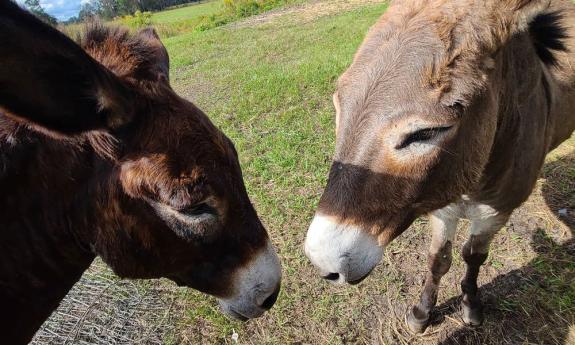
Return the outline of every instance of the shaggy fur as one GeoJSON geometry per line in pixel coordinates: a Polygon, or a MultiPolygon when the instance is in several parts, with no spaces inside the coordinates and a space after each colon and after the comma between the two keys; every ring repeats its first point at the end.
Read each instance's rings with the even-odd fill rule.
{"type": "Polygon", "coordinates": [[[237,156],[232,144],[197,107],[176,95],[168,83],[169,64],[167,52],[153,30],[144,30],[134,35],[123,29],[111,29],[97,25],[89,28],[78,45],[6,0],[0,0],[0,208],[0,333],[3,344],[26,344],[98,254],[120,276],[130,278],[169,278],[181,284],[224,299],[235,293],[234,274],[266,247],[267,235],[250,202],[243,184],[237,156]],[[184,222],[169,215],[175,212],[184,215],[209,214],[208,221],[184,222]],[[160,211],[165,209],[172,210],[167,216],[160,211]]]}
{"type": "Polygon", "coordinates": [[[573,113],[575,86],[575,15],[573,5],[567,1],[484,1],[415,0],[395,2],[372,29],[355,56],[354,63],[340,78],[334,99],[338,110],[336,155],[329,182],[319,207],[322,212],[337,215],[349,222],[363,224],[386,243],[404,230],[413,217],[447,205],[462,195],[488,193],[490,199],[501,193],[507,195],[504,202],[497,202],[497,206],[509,211],[521,204],[529,195],[546,153],[570,136],[575,126],[573,113]],[[446,131],[447,139],[433,151],[421,156],[404,144],[419,136],[436,135],[449,125],[458,131],[446,131]],[[513,165],[523,166],[520,180],[526,181],[516,194],[490,190],[510,188],[513,165]],[[433,133],[422,133],[410,128],[435,128],[433,133]]]}
{"type": "MultiPolygon", "coordinates": [[[[575,5],[568,0],[396,0],[370,31],[355,57],[352,66],[340,77],[335,95],[337,130],[336,151],[327,186],[319,204],[318,212],[342,228],[350,224],[377,238],[380,246],[385,246],[409,227],[416,217],[438,210],[441,214],[434,230],[446,239],[431,253],[450,251],[451,241],[445,233],[455,234],[455,228],[440,224],[456,224],[459,218],[472,218],[472,229],[486,245],[476,248],[472,236],[464,254],[469,270],[463,285],[466,317],[474,323],[480,322],[480,307],[476,286],[477,273],[486,255],[475,257],[472,252],[479,250],[485,255],[490,240],[514,210],[530,196],[547,153],[571,136],[575,128],[575,5]]],[[[449,267],[450,255],[430,256],[430,271],[421,301],[408,320],[413,329],[421,331],[425,326],[436,295],[439,280],[449,267]]],[[[362,263],[368,260],[360,256],[348,260],[362,263]]]]}

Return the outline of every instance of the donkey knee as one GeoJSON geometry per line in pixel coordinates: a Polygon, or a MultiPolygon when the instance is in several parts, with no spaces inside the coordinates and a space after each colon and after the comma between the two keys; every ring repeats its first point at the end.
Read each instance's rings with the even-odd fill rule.
{"type": "Polygon", "coordinates": [[[438,280],[446,274],[449,270],[451,266],[452,262],[452,245],[451,241],[447,241],[444,246],[434,253],[430,253],[428,256],[428,266],[434,280],[436,279],[438,280]]]}

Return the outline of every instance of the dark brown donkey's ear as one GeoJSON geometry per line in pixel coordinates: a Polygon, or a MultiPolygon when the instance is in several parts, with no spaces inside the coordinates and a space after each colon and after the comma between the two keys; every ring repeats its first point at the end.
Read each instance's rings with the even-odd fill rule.
{"type": "Polygon", "coordinates": [[[146,28],[138,32],[137,36],[150,48],[150,53],[147,58],[150,72],[155,76],[157,80],[162,80],[169,81],[169,57],[168,53],[155,30],[152,28],[146,28]]]}
{"type": "Polygon", "coordinates": [[[132,118],[132,96],[129,88],[112,73],[92,58],[74,42],[55,29],[45,24],[10,1],[0,0],[0,112],[11,118],[32,124],[37,127],[64,134],[75,134],[90,130],[101,129],[116,130],[128,124],[132,118]]]}

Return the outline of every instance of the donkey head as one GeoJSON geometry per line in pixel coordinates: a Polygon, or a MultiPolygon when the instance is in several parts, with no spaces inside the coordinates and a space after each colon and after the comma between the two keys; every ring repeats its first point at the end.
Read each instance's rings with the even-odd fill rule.
{"type": "MultiPolygon", "coordinates": [[[[321,198],[316,215],[309,229],[305,245],[306,253],[323,277],[333,281],[355,283],[364,279],[381,259],[384,247],[411,225],[416,217],[448,205],[478,186],[484,169],[488,162],[498,123],[502,68],[501,48],[518,33],[526,29],[529,23],[544,7],[540,1],[435,1],[412,0],[395,3],[371,30],[355,57],[353,64],[339,79],[334,97],[336,112],[336,150],[327,186],[321,198]]],[[[526,44],[522,54],[535,56],[533,44],[526,44]]]]}
{"type": "Polygon", "coordinates": [[[77,140],[95,151],[94,169],[85,180],[86,205],[71,205],[70,212],[84,212],[87,226],[76,235],[121,276],[131,278],[153,278],[166,277],[178,283],[218,297],[226,313],[240,319],[257,317],[273,305],[278,294],[281,275],[279,260],[251,203],[244,186],[237,154],[231,141],[215,127],[201,110],[175,94],[168,83],[169,55],[153,30],[145,30],[133,35],[121,29],[90,28],[78,45],[8,2],[0,4],[0,60],[0,112],[58,140],[77,140]]]}

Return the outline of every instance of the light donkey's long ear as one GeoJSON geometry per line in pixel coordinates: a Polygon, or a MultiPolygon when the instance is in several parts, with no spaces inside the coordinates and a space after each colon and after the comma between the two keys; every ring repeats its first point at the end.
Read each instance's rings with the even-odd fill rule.
{"type": "Polygon", "coordinates": [[[551,5],[551,0],[487,0],[482,4],[477,1],[476,6],[483,6],[491,14],[489,18],[473,18],[475,33],[482,38],[480,52],[487,56],[485,66],[492,66],[490,58],[508,44],[511,39],[521,33],[530,33],[538,53],[544,62],[553,64],[553,52],[559,50],[566,50],[563,41],[566,36],[562,21],[561,13],[554,11],[551,5]]]}
{"type": "Polygon", "coordinates": [[[90,130],[101,129],[115,130],[128,124],[133,116],[131,91],[120,79],[92,58],[74,42],[60,32],[37,19],[8,0],[0,0],[0,114],[31,124],[42,129],[63,134],[75,134],[90,130]]]}
{"type": "Polygon", "coordinates": [[[567,51],[566,39],[570,38],[566,29],[563,14],[551,4],[551,0],[504,0],[500,1],[506,4],[506,12],[501,16],[507,20],[505,24],[508,28],[507,34],[502,37],[501,46],[516,34],[523,32],[528,32],[533,42],[537,54],[543,63],[550,66],[556,66],[558,63],[555,53],[561,51],[567,51]]]}
{"type": "Polygon", "coordinates": [[[551,2],[550,0],[504,0],[500,1],[502,8],[508,11],[507,16],[509,23],[508,23],[511,35],[515,34],[519,32],[527,31],[535,19],[535,18],[544,13],[550,8],[551,2]]]}

